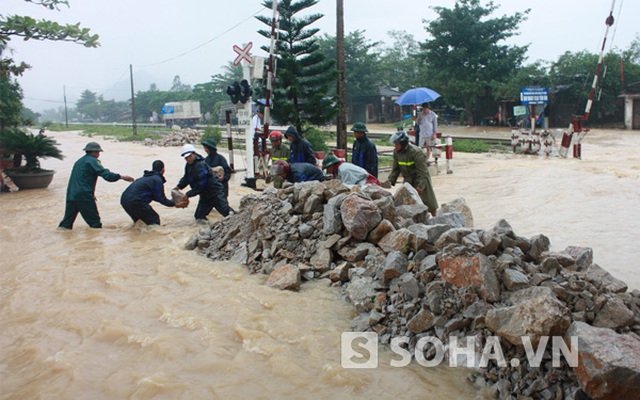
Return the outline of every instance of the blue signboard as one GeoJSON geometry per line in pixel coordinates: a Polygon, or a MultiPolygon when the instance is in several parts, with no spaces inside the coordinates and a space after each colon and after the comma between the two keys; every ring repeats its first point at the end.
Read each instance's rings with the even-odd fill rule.
{"type": "Polygon", "coordinates": [[[525,105],[536,104],[548,104],[548,88],[521,88],[520,98],[521,104],[525,105]]]}
{"type": "Polygon", "coordinates": [[[161,110],[162,112],[162,114],[174,114],[174,106],[163,106],[161,110]]]}

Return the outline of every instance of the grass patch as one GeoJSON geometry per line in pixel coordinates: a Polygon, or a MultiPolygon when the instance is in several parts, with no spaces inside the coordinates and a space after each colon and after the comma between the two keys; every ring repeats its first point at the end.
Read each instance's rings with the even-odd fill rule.
{"type": "Polygon", "coordinates": [[[489,144],[481,140],[472,139],[474,140],[457,140],[453,142],[453,152],[479,153],[484,153],[489,152],[489,144]]]}
{"type": "Polygon", "coordinates": [[[91,137],[96,136],[111,137],[121,141],[142,141],[147,138],[154,139],[159,139],[169,132],[170,132],[170,128],[161,128],[137,127],[137,135],[134,136],[132,127],[120,126],[96,125],[87,125],[77,124],[66,126],[63,124],[55,124],[47,126],[47,130],[54,131],[74,131],[79,130],[83,131],[86,136],[91,137]]]}

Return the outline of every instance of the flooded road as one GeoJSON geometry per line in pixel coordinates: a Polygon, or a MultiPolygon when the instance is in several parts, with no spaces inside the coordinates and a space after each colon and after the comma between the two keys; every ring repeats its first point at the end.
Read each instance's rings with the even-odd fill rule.
{"type": "MultiPolygon", "coordinates": [[[[243,266],[209,261],[195,252],[182,250],[188,237],[199,230],[193,218],[195,201],[186,209],[167,208],[154,203],[163,225],[159,227],[134,226],[118,202],[127,183],[98,180],[96,195],[104,229],[92,230],[79,216],[72,231],[55,229],[63,214],[66,185],[71,168],[87,141],[96,140],[102,144],[101,163],[112,171],[137,177],[157,158],[166,162],[166,193],[181,177],[184,165],[179,148],[159,148],[85,137],[69,132],[51,132],[62,145],[65,161],[45,160],[42,166],[58,171],[49,189],[0,194],[0,319],[0,399],[54,398],[59,399],[244,399],[248,398],[311,399],[483,399],[487,396],[466,382],[466,371],[416,366],[390,368],[388,352],[382,355],[379,369],[342,369],[340,362],[340,334],[349,330],[355,312],[336,289],[319,282],[303,284],[300,293],[282,292],[263,286],[266,276],[250,275],[243,266]]],[[[434,189],[441,203],[463,196],[472,209],[476,227],[487,228],[504,217],[519,235],[528,237],[542,233],[550,238],[554,251],[569,245],[592,246],[595,261],[634,288],[640,288],[636,239],[640,234],[640,134],[600,131],[589,135],[583,147],[583,160],[548,159],[506,154],[454,154],[454,174],[433,174],[434,189]]],[[[249,189],[239,187],[244,175],[237,173],[231,185],[230,203],[235,209],[249,189]]],[[[214,210],[209,219],[220,218],[214,210]]]]}

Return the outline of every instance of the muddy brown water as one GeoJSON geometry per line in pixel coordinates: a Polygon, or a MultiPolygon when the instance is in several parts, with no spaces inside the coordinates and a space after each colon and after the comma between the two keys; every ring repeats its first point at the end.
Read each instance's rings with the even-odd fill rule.
{"type": "MultiPolygon", "coordinates": [[[[243,266],[211,261],[182,247],[189,236],[200,229],[193,220],[194,202],[185,210],[154,205],[164,225],[157,227],[134,226],[119,205],[119,196],[128,183],[98,181],[96,196],[105,229],[92,231],[79,216],[72,232],[55,229],[64,211],[65,190],[70,170],[86,142],[97,139],[103,146],[102,163],[112,171],[139,177],[155,158],[164,160],[167,171],[166,193],[180,179],[184,164],[177,148],[163,148],[84,137],[72,132],[53,132],[67,158],[63,161],[45,159],[44,166],[58,171],[49,189],[0,194],[0,321],[0,398],[5,399],[117,399],[244,399],[249,398],[334,399],[422,399],[483,399],[488,395],[467,383],[465,370],[444,367],[426,368],[414,363],[402,369],[389,366],[392,355],[383,349],[378,369],[343,369],[340,362],[340,336],[349,329],[355,310],[341,298],[339,291],[320,282],[305,283],[300,293],[277,291],[264,286],[265,276],[249,275],[243,266]]],[[[487,228],[504,217],[519,235],[529,237],[542,232],[550,238],[553,250],[561,250],[568,245],[592,246],[595,261],[634,288],[640,288],[637,270],[640,211],[640,132],[596,131],[588,136],[583,147],[583,160],[542,158],[507,154],[454,154],[454,173],[449,175],[432,168],[433,182],[440,203],[463,196],[472,209],[476,227],[487,228]]],[[[231,205],[237,207],[242,196],[252,191],[238,186],[244,177],[237,172],[231,187],[231,205]]],[[[235,167],[243,168],[239,157],[235,167]]],[[[209,218],[219,218],[214,211],[209,218]]]]}

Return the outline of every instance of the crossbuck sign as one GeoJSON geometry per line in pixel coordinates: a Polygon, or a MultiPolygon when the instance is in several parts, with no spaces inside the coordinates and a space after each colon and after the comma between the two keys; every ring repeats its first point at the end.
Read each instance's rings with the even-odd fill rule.
{"type": "Polygon", "coordinates": [[[249,63],[251,63],[251,57],[250,53],[249,53],[252,47],[252,42],[250,42],[247,44],[242,48],[236,45],[233,46],[233,49],[238,55],[235,59],[233,63],[234,67],[235,66],[239,65],[242,61],[243,59],[247,61],[249,63]]]}

